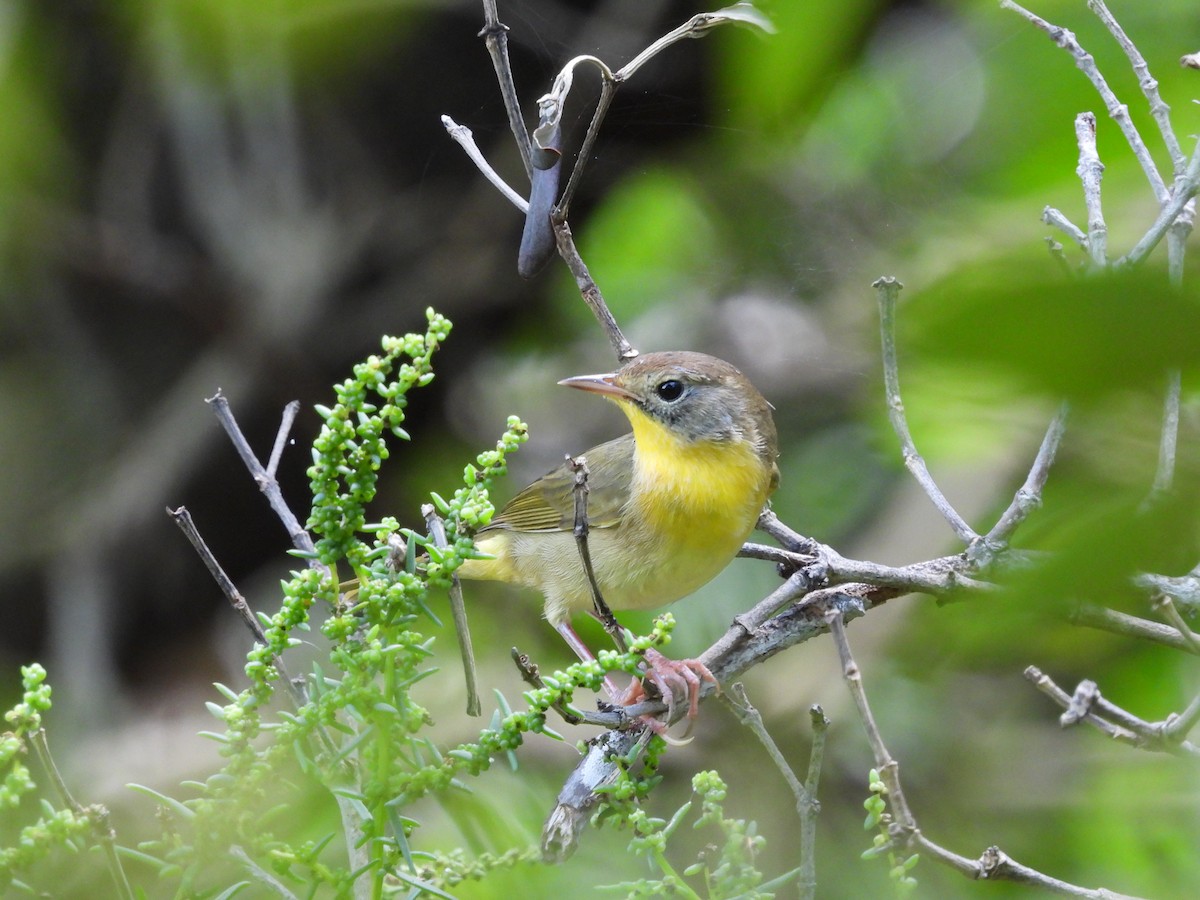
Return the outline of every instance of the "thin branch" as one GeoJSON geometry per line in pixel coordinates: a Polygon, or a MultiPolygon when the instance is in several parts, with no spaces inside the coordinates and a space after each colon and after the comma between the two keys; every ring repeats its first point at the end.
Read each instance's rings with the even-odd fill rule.
{"type": "Polygon", "coordinates": [[[814,740],[806,784],[802,784],[765,726],[761,714],[749,701],[742,683],[736,681],[722,697],[743,725],[749,728],[763,746],[772,762],[779,771],[794,796],[797,814],[800,820],[800,874],[798,882],[802,898],[813,898],[816,887],[815,860],[815,826],[820,807],[815,795],[823,756],[824,738],[828,722],[819,706],[812,707],[814,740]]]}
{"type": "Polygon", "coordinates": [[[1161,612],[1171,625],[1175,627],[1195,653],[1200,654],[1200,637],[1187,625],[1171,597],[1167,595],[1162,595],[1155,604],[1155,609],[1161,612]]]}
{"type": "Polygon", "coordinates": [[[604,300],[599,288],[596,284],[576,248],[570,228],[566,221],[554,221],[554,228],[559,252],[574,277],[582,298],[598,320],[617,356],[619,362],[623,363],[637,356],[638,352],[625,338],[604,300]]]}
{"type": "Polygon", "coordinates": [[[627,652],[623,631],[604,599],[598,584],[591,559],[588,539],[589,525],[587,510],[589,490],[588,483],[589,470],[584,456],[574,457],[567,455],[567,462],[574,474],[573,496],[574,510],[573,534],[591,593],[596,616],[620,652],[627,652]]]}
{"type": "MultiPolygon", "coordinates": [[[[315,553],[315,545],[310,535],[303,527],[283,498],[281,489],[273,473],[266,470],[258,460],[232,414],[227,398],[219,389],[216,394],[207,400],[233,444],[235,449],[261,491],[265,495],[272,510],[284,526],[295,548],[309,554],[315,553]]],[[[286,411],[283,420],[289,421],[286,411]]],[[[283,439],[277,435],[276,443],[283,439]]],[[[311,564],[319,565],[314,559],[311,564]]]]}
{"type": "Polygon", "coordinates": [[[1046,206],[1043,211],[1041,219],[1045,223],[1060,230],[1086,252],[1088,251],[1088,239],[1086,233],[1072,222],[1057,208],[1046,206]]]}
{"type": "Polygon", "coordinates": [[[1185,167],[1185,158],[1170,121],[1170,108],[1162,99],[1158,91],[1158,82],[1150,74],[1147,62],[1102,0],[1088,0],[1087,5],[1097,16],[1113,36],[1129,60],[1142,91],[1148,102],[1151,114],[1158,126],[1173,165],[1176,177],[1185,167]]]}
{"type": "Polygon", "coordinates": [[[257,864],[243,848],[237,845],[232,845],[229,851],[232,856],[239,860],[249,873],[263,885],[272,890],[274,894],[286,900],[299,900],[299,896],[292,892],[272,874],[257,864]]]}
{"type": "Polygon", "coordinates": [[[883,370],[889,419],[900,442],[905,465],[961,540],[970,545],[979,537],[952,506],[933,480],[923,459],[917,451],[908,427],[900,393],[895,338],[895,305],[902,286],[894,277],[881,277],[873,283],[878,297],[883,358],[883,370]]]}
{"type": "Polygon", "coordinates": [[[1157,466],[1152,491],[1152,496],[1162,495],[1170,490],[1173,484],[1179,425],[1181,388],[1181,370],[1173,369],[1168,374],[1168,382],[1165,396],[1157,466]]]}
{"type": "Polygon", "coordinates": [[[1200,142],[1198,142],[1183,174],[1176,178],[1169,201],[1164,202],[1159,214],[1150,228],[1131,250],[1112,264],[1117,269],[1140,264],[1148,255],[1189,206],[1192,200],[1200,190],[1200,142]]]}
{"type": "Polygon", "coordinates": [[[808,770],[804,786],[811,803],[801,814],[801,830],[800,839],[801,869],[799,884],[802,899],[816,897],[815,852],[816,824],[820,806],[817,796],[827,734],[830,722],[819,705],[813,705],[810,709],[810,720],[813,733],[808,770]]]}
{"type": "Polygon", "coordinates": [[[1172,719],[1157,723],[1150,723],[1113,704],[1104,698],[1095,682],[1088,680],[1081,682],[1074,694],[1068,694],[1036,666],[1028,666],[1022,674],[1038,689],[1066,711],[1060,717],[1060,723],[1065,729],[1084,721],[1113,740],[1138,749],[1162,752],[1185,757],[1200,757],[1200,747],[1170,733],[1168,724],[1172,719]]]}
{"type": "Polygon", "coordinates": [[[289,439],[289,435],[300,408],[300,402],[294,399],[285,406],[272,450],[265,472],[268,478],[275,479],[281,458],[289,439]]]}
{"type": "Polygon", "coordinates": [[[501,194],[524,214],[528,213],[529,205],[527,200],[505,182],[486,160],[476,144],[471,129],[458,123],[448,115],[441,115],[441,121],[449,136],[464,149],[468,156],[488,181],[499,190],[501,194]]]}
{"type": "Polygon", "coordinates": [[[995,546],[1006,544],[1010,537],[1031,512],[1041,506],[1041,496],[1065,429],[1069,408],[1065,402],[1050,423],[1025,482],[1015,495],[1012,502],[985,537],[985,544],[995,546]]]}
{"type": "Polygon", "coordinates": [[[829,615],[830,631],[836,644],[843,667],[843,674],[856,705],[874,755],[876,766],[887,791],[887,802],[893,818],[888,828],[893,843],[917,847],[931,858],[973,879],[1004,880],[1030,885],[1052,893],[1103,900],[1117,900],[1128,896],[1103,889],[1089,889],[1059,880],[1015,861],[997,847],[989,847],[976,861],[954,853],[922,834],[910,809],[900,781],[898,763],[889,753],[871,712],[860,671],[850,649],[841,616],[831,611],[829,615]]]}
{"type": "Polygon", "coordinates": [[[1066,51],[1074,58],[1076,65],[1092,83],[1102,99],[1109,114],[1119,126],[1137,160],[1141,165],[1159,203],[1163,204],[1169,199],[1169,193],[1148,149],[1129,115],[1127,107],[1119,101],[1098,69],[1092,56],[1080,46],[1073,33],[1066,29],[1049,23],[1012,0],[1001,0],[1001,7],[1014,11],[1048,35],[1055,44],[1066,51]]]}
{"type": "MultiPolygon", "coordinates": [[[[460,581],[456,574],[452,574],[449,595],[451,611],[463,666],[467,696],[466,712],[469,716],[476,717],[481,715],[482,708],[479,693],[477,671],[472,642],[460,581]]],[[[433,504],[424,504],[421,509],[429,534],[437,548],[444,550],[448,548],[448,542],[443,521],[437,514],[433,504]]]]}
{"type": "MultiPolygon", "coordinates": [[[[168,514],[185,535],[236,613],[250,631],[258,644],[265,647],[267,639],[259,621],[246,600],[224,570],[199,532],[188,509],[182,506],[174,510],[167,508],[168,514]]],[[[296,706],[301,706],[308,700],[303,689],[290,675],[281,657],[275,654],[271,662],[289,689],[296,706]]]]}
{"type": "Polygon", "coordinates": [[[40,763],[49,776],[61,801],[76,816],[90,821],[97,840],[104,854],[111,878],[121,900],[133,900],[135,895],[121,862],[116,846],[116,836],[111,824],[109,810],[101,805],[94,805],[84,808],[73,796],[51,753],[45,728],[40,728],[29,734],[29,740],[40,763]]]}
{"type": "Polygon", "coordinates": [[[1067,617],[1070,622],[1125,636],[1146,640],[1196,655],[1200,655],[1184,637],[1175,629],[1160,623],[1108,609],[1087,604],[1081,604],[1067,617]]]}
{"type": "MultiPolygon", "coordinates": [[[[535,690],[540,690],[546,687],[538,667],[527,654],[522,653],[514,646],[510,651],[510,655],[524,681],[535,690]]],[[[574,725],[588,721],[586,713],[574,710],[559,701],[551,706],[563,719],[567,724],[574,725]]]]}
{"type": "Polygon", "coordinates": [[[530,137],[525,127],[508,54],[507,27],[499,21],[496,0],[483,0],[485,24],[479,35],[483,37],[494,67],[506,110],[510,127],[519,150],[526,176],[532,177],[530,137]]]}
{"type": "Polygon", "coordinates": [[[1107,226],[1103,216],[1101,200],[1101,183],[1104,167],[1098,155],[1096,144],[1096,119],[1092,112],[1084,112],[1077,115],[1075,121],[1075,133],[1080,156],[1076,172],[1082,183],[1088,219],[1087,249],[1094,267],[1101,270],[1107,266],[1107,226]]]}

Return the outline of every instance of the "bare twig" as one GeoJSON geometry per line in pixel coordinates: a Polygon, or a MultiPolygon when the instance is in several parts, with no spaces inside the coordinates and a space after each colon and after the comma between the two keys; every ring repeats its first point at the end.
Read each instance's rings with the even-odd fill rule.
{"type": "MultiPolygon", "coordinates": [[[[452,574],[449,592],[450,606],[464,671],[467,696],[466,712],[470,716],[476,717],[481,715],[481,703],[479,695],[477,672],[472,642],[460,581],[456,574],[452,574]]],[[[426,522],[428,531],[436,547],[443,550],[448,548],[448,542],[443,521],[436,513],[435,507],[431,504],[424,504],[421,511],[426,522]]]]}
{"type": "Polygon", "coordinates": [[[749,701],[742,683],[737,681],[722,697],[742,724],[748,727],[761,743],[795,798],[797,814],[801,822],[799,876],[798,883],[802,898],[815,897],[816,882],[815,865],[815,827],[820,808],[816,795],[823,755],[824,738],[828,722],[819,706],[814,706],[811,711],[814,739],[806,782],[802,784],[767,729],[759,712],[749,701]]]}
{"type": "Polygon", "coordinates": [[[977,861],[960,856],[928,838],[920,830],[910,809],[900,781],[898,763],[889,753],[871,712],[860,671],[850,649],[841,616],[831,611],[829,615],[830,630],[842,661],[844,676],[856,705],[874,755],[877,770],[887,789],[887,801],[892,817],[888,829],[892,842],[899,845],[918,848],[927,856],[973,879],[1004,880],[1030,885],[1055,894],[1104,900],[1116,900],[1127,896],[1103,889],[1090,889],[1059,880],[1015,861],[997,847],[989,847],[977,861]]]}
{"type": "MultiPolygon", "coordinates": [[[[537,691],[546,687],[541,677],[538,666],[532,662],[528,655],[521,652],[514,646],[510,651],[510,655],[524,681],[537,691]]],[[[567,724],[575,725],[587,721],[586,714],[570,708],[561,702],[557,702],[550,707],[556,710],[567,724]]]]}
{"type": "Polygon", "coordinates": [[[1175,629],[1150,620],[1140,618],[1116,611],[1083,603],[1068,616],[1070,622],[1105,631],[1146,640],[1176,649],[1199,655],[1189,642],[1175,629]]]}
{"type": "Polygon", "coordinates": [[[1172,598],[1167,595],[1161,595],[1154,605],[1155,609],[1161,612],[1170,624],[1174,626],[1193,650],[1193,652],[1200,654],[1200,637],[1187,625],[1172,598]]]}
{"type": "Polygon", "coordinates": [[[1169,200],[1164,201],[1161,209],[1153,224],[1131,250],[1113,263],[1114,268],[1139,265],[1152,252],[1162,238],[1192,203],[1193,199],[1200,190],[1200,142],[1198,142],[1183,173],[1176,178],[1169,200]]]}
{"type": "Polygon", "coordinates": [[[496,0],[483,0],[485,24],[479,35],[483,37],[494,67],[506,110],[510,127],[519,150],[526,174],[532,178],[530,138],[524,124],[508,54],[507,27],[499,21],[496,0]]]}
{"type": "Polygon", "coordinates": [[[1095,682],[1088,680],[1082,681],[1073,694],[1066,693],[1047,675],[1035,666],[1028,666],[1023,674],[1037,688],[1065,710],[1059,720],[1064,729],[1084,721],[1111,739],[1135,748],[1168,753],[1177,756],[1200,757],[1200,748],[1183,738],[1183,734],[1171,731],[1171,723],[1179,721],[1179,716],[1157,723],[1150,723],[1113,704],[1104,698],[1095,682]]]}
{"type": "Polygon", "coordinates": [[[1096,145],[1096,119],[1092,112],[1083,112],[1075,117],[1075,133],[1080,156],[1076,171],[1083,185],[1085,204],[1088,216],[1087,249],[1094,267],[1101,270],[1107,266],[1107,227],[1103,216],[1101,198],[1101,183],[1104,167],[1099,158],[1096,145]]]}
{"type": "Polygon", "coordinates": [[[625,338],[618,325],[608,308],[599,289],[578,252],[575,246],[569,225],[566,221],[554,221],[555,233],[559,252],[574,277],[582,298],[592,311],[604,331],[620,362],[625,362],[637,356],[638,352],[625,338]]]}
{"type": "Polygon", "coordinates": [[[1069,409],[1065,402],[1050,423],[1025,482],[1015,495],[1012,502],[986,536],[985,543],[992,546],[1005,544],[1016,529],[1032,511],[1040,506],[1042,493],[1064,432],[1069,409]]]}
{"type": "Polygon", "coordinates": [[[1158,81],[1152,77],[1145,59],[1109,10],[1103,0],[1088,0],[1087,5],[1097,16],[1113,36],[1131,63],[1141,89],[1148,102],[1151,114],[1158,126],[1174,168],[1174,173],[1177,177],[1185,167],[1185,158],[1170,122],[1170,108],[1162,99],[1158,91],[1158,81]]]}
{"type": "Polygon", "coordinates": [[[458,123],[448,115],[442,115],[441,121],[449,136],[464,149],[468,156],[484,176],[507,199],[523,213],[528,213],[529,202],[510,186],[503,179],[489,164],[475,143],[471,129],[458,123]]]}
{"type": "Polygon", "coordinates": [[[589,470],[584,456],[574,458],[567,455],[567,462],[574,474],[573,500],[574,504],[574,515],[573,534],[592,596],[596,615],[620,652],[628,652],[622,629],[603,597],[596,578],[591,558],[588,539],[589,525],[587,510],[589,489],[588,484],[589,470]]]}
{"type": "Polygon", "coordinates": [[[1060,230],[1086,252],[1088,248],[1088,239],[1086,233],[1068,219],[1066,215],[1055,207],[1045,206],[1041,217],[1043,222],[1060,230]]]}
{"type": "Polygon", "coordinates": [[[280,880],[257,864],[243,848],[237,845],[233,845],[229,849],[230,854],[240,862],[252,876],[260,882],[265,888],[269,888],[275,895],[286,900],[299,900],[298,896],[287,888],[280,880]]]}
{"type": "Polygon", "coordinates": [[[810,719],[813,735],[809,764],[804,787],[807,796],[811,802],[801,813],[801,831],[800,838],[801,872],[799,878],[799,886],[802,898],[813,898],[816,892],[815,855],[816,821],[821,808],[817,797],[827,732],[830,722],[819,705],[813,705],[810,709],[810,719]]]}
{"type": "Polygon", "coordinates": [[[1071,31],[1049,23],[1012,0],[1001,0],[1001,7],[1014,11],[1048,35],[1055,44],[1066,51],[1074,58],[1076,65],[1091,82],[1101,97],[1109,114],[1117,123],[1136,158],[1141,165],[1159,203],[1166,203],[1169,193],[1148,149],[1131,119],[1126,106],[1119,101],[1098,69],[1091,54],[1082,48],[1071,31]]]}
{"type": "Polygon", "coordinates": [[[1152,496],[1164,494],[1170,490],[1173,484],[1179,424],[1181,387],[1181,370],[1173,369],[1168,374],[1168,382],[1165,396],[1158,459],[1152,491],[1152,496]]]}
{"type": "Polygon", "coordinates": [[[917,481],[960,539],[969,545],[980,537],[965,521],[947,500],[931,476],[923,459],[917,451],[908,427],[900,393],[895,338],[895,305],[902,286],[894,277],[881,277],[874,282],[879,303],[883,361],[883,370],[889,419],[900,442],[905,466],[917,481]]]}
{"type": "Polygon", "coordinates": [[[88,819],[92,822],[94,834],[105,856],[107,866],[118,896],[122,900],[133,900],[135,895],[124,869],[117,851],[115,830],[111,826],[109,810],[102,805],[81,806],[72,794],[51,753],[45,728],[40,728],[29,734],[29,741],[43,769],[47,772],[62,803],[78,817],[88,819]]]}
{"type": "MultiPolygon", "coordinates": [[[[227,398],[219,389],[215,395],[207,400],[254,480],[267,499],[272,510],[284,526],[295,548],[309,554],[315,552],[315,546],[310,535],[303,527],[284,499],[278,482],[273,473],[264,468],[254,453],[232,414],[227,398]]],[[[275,444],[287,438],[282,426],[275,444]]],[[[284,424],[290,424],[290,418],[285,410],[284,424]]]]}

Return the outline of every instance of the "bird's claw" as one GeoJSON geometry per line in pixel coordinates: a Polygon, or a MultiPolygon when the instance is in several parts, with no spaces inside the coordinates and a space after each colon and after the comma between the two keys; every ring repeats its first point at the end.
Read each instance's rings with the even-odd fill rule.
{"type": "MultiPolygon", "coordinates": [[[[693,722],[698,712],[699,694],[702,683],[708,681],[719,685],[716,678],[704,664],[695,659],[673,660],[652,648],[645,651],[646,672],[644,678],[653,685],[667,705],[666,723],[658,718],[647,716],[642,717],[643,722],[657,734],[666,738],[667,723],[674,719],[676,691],[686,693],[688,700],[688,724],[685,739],[690,735],[693,722]]],[[[634,680],[620,703],[627,706],[647,696],[642,680],[634,680]]]]}

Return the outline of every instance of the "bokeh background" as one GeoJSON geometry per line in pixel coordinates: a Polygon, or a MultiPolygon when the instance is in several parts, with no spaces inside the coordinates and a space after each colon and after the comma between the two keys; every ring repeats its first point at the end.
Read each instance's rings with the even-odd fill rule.
{"type": "MultiPolygon", "coordinates": [[[[274,609],[288,542],[203,401],[220,388],[264,457],[287,400],[304,404],[280,472],[286,495],[303,512],[313,405],[387,334],[421,329],[429,305],[456,322],[433,385],[412,398],[410,434],[386,467],[378,511],[414,523],[426,492],[452,490],[466,462],[496,439],[509,412],[529,422],[532,437],[513,465],[511,489],[624,427],[617,411],[553,386],[562,376],[611,369],[610,351],[560,263],[528,283],[515,274],[521,219],[443,132],[442,113],[468,125],[495,168],[524,190],[473,0],[52,0],[3,0],[0,18],[0,698],[12,705],[19,663],[41,660],[56,690],[50,739],[80,797],[112,806],[124,844],[156,832],[151,805],[122,786],[136,780],[166,790],[212,770],[215,746],[200,739],[213,680],[237,686],[248,636],[163,508],[187,504],[217,556],[257,609],[274,609]]],[[[779,32],[769,37],[732,27],[667,50],[618,93],[571,220],[580,249],[628,336],[639,349],[695,348],[734,360],[774,403],[782,438],[780,517],[848,555],[896,565],[962,549],[905,472],[883,412],[873,279],[891,273],[903,280],[901,372],[914,434],[948,497],[982,529],[1017,488],[1062,393],[1084,395],[1040,517],[1029,524],[1026,543],[1075,549],[1065,565],[997,600],[939,607],[922,597],[894,601],[849,629],[877,714],[925,832],[968,857],[995,843],[1024,862],[1070,881],[1156,897],[1195,897],[1200,874],[1197,770],[1187,761],[1112,745],[1093,731],[1059,731],[1056,709],[1020,677],[1032,662],[1068,686],[1092,676],[1108,696],[1152,720],[1184,706],[1200,685],[1195,662],[1182,654],[1064,625],[1054,614],[1069,600],[1096,599],[1149,615],[1124,578],[1141,567],[1180,575],[1198,561],[1194,495],[1155,520],[1135,514],[1154,476],[1163,365],[1180,362],[1192,397],[1200,328],[1131,332],[1148,304],[1167,303],[1161,265],[1133,287],[1094,297],[1117,314],[1105,328],[1043,330],[1038,315],[1067,281],[1046,252],[1040,211],[1053,204],[1083,224],[1073,116],[1097,111],[1110,246],[1122,253],[1154,219],[1154,199],[1115,126],[1069,56],[998,2],[763,1],[779,32]]],[[[889,890],[885,865],[857,860],[871,839],[860,828],[870,758],[827,639],[798,647],[746,677],[747,688],[798,771],[807,766],[809,704],[821,703],[833,720],[821,791],[819,897],[882,896],[889,890]]],[[[570,56],[592,52],[616,66],[704,6],[680,0],[502,1],[517,84],[528,110],[570,56]]],[[[533,842],[575,751],[544,740],[525,747],[519,773],[489,772],[473,792],[421,807],[427,847],[501,850],[533,842]]],[[[797,826],[782,781],[727,710],[709,703],[690,747],[670,753],[656,812],[670,815],[697,769],[716,766],[732,787],[726,813],[756,819],[769,842],[763,866],[772,876],[795,866],[797,826]]],[[[1200,44],[1193,2],[1113,0],[1113,9],[1149,61],[1187,151],[1199,126],[1200,76],[1176,63],[1200,44]]],[[[507,652],[515,644],[550,666],[568,657],[531,596],[473,585],[467,594],[485,683],[516,699],[522,687],[507,652]]],[[[462,897],[584,895],[581,886],[639,877],[620,835],[598,833],[562,868],[527,867],[460,891],[462,897]]],[[[742,561],[677,609],[676,651],[696,653],[778,582],[767,564],[742,561]]],[[[1077,32],[1125,103],[1169,177],[1170,168],[1127,61],[1081,0],[1035,0],[1034,11],[1077,32]]],[[[443,675],[425,688],[446,745],[471,736],[451,635],[441,635],[443,675]]],[[[1020,892],[964,880],[921,863],[921,896],[966,897],[1020,892]]],[[[1197,406],[1184,405],[1180,490],[1195,487],[1197,406]]],[[[584,75],[568,111],[569,141],[582,137],[595,84],[584,75]]],[[[59,892],[91,897],[84,863],[59,892]]],[[[1077,289],[1079,326],[1092,320],[1077,289]]]]}

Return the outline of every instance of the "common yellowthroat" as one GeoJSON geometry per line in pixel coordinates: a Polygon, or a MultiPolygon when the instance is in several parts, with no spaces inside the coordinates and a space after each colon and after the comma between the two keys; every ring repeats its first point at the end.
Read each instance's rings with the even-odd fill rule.
{"type": "MultiPolygon", "coordinates": [[[[725,361],[698,352],[672,351],[642,354],[614,373],[571,377],[558,383],[614,400],[631,422],[633,432],[587,451],[589,550],[599,591],[612,611],[660,607],[690,594],[726,568],[753,529],[767,499],[778,485],[777,435],[769,403],[740,371],[725,361]]],[[[592,593],[573,534],[575,519],[574,472],[564,463],[518,493],[477,536],[476,547],[493,558],[467,560],[457,573],[467,579],[495,580],[539,590],[545,597],[545,616],[581,658],[591,659],[591,653],[569,624],[572,614],[593,609],[592,593]]],[[[697,672],[698,663],[673,663],[657,654],[651,665],[662,664],[689,683],[694,716],[697,680],[677,666],[697,672]]]]}

